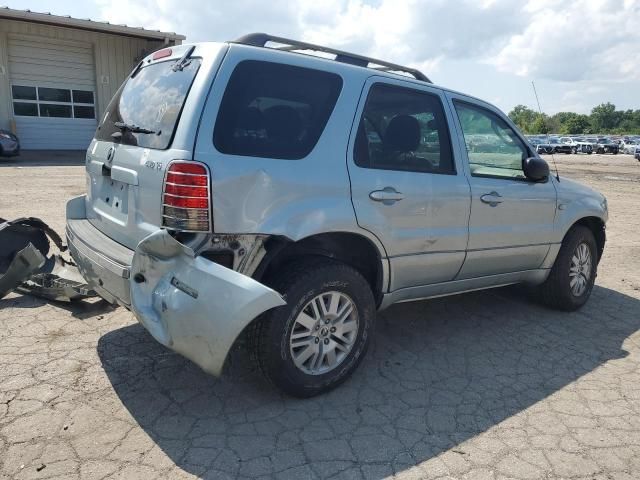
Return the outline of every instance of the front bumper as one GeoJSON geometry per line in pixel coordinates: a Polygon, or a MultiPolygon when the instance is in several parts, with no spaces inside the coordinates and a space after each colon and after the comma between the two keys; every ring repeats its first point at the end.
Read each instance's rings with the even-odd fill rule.
{"type": "Polygon", "coordinates": [[[178,242],[165,230],[158,230],[141,241],[134,252],[112,241],[83,218],[85,196],[72,199],[67,206],[67,237],[70,251],[86,281],[106,300],[126,306],[157,341],[188,358],[209,373],[220,376],[227,355],[236,339],[248,324],[261,313],[286,303],[278,293],[251,278],[196,255],[190,248],[178,242]],[[130,262],[123,261],[123,249],[128,250],[130,262]]]}

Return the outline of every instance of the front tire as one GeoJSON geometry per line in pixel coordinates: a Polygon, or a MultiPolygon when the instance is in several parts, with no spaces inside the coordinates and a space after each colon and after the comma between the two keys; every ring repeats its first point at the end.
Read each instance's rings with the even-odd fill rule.
{"type": "Polygon", "coordinates": [[[331,390],[346,380],[354,371],[366,353],[373,331],[376,313],[376,307],[372,291],[368,283],[358,271],[347,265],[326,258],[311,258],[291,264],[277,272],[277,278],[269,284],[284,296],[287,305],[268,311],[258,322],[250,340],[254,356],[262,372],[270,382],[287,394],[302,398],[311,397],[331,390]]]}
{"type": "Polygon", "coordinates": [[[576,225],[568,232],[563,241],[559,252],[548,278],[539,288],[539,296],[542,302],[550,307],[566,311],[573,311],[578,309],[586,303],[592,291],[597,273],[598,256],[596,243],[592,230],[580,225],[576,225]]]}

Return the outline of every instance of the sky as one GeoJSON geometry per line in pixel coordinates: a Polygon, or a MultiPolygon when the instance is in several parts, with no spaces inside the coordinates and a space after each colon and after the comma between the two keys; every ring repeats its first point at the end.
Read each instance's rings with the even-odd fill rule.
{"type": "Polygon", "coordinates": [[[640,0],[274,0],[87,0],[80,2],[76,0],[0,0],[4,4],[10,7],[150,28],[185,34],[188,42],[229,40],[251,32],[264,32],[321,44],[419,68],[436,84],[476,96],[495,104],[506,112],[519,103],[538,110],[532,86],[534,80],[543,112],[552,114],[562,110],[588,114],[595,105],[606,102],[614,103],[618,109],[640,109],[640,0]]]}

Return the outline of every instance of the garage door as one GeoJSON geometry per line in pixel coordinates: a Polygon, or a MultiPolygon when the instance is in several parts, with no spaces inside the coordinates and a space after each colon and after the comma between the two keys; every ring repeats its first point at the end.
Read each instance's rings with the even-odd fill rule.
{"type": "Polygon", "coordinates": [[[23,149],[86,149],[96,128],[95,89],[95,74],[92,44],[32,36],[12,35],[9,39],[9,66],[13,112],[16,122],[17,131],[23,149]]]}

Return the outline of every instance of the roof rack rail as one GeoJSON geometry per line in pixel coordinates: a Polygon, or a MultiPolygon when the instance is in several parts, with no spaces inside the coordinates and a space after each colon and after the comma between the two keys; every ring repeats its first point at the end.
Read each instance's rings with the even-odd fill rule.
{"type": "Polygon", "coordinates": [[[335,55],[334,60],[340,62],[358,66],[370,68],[374,70],[389,72],[402,72],[407,73],[416,79],[428,83],[432,83],[430,79],[419,70],[384,61],[331,48],[313,44],[271,35],[264,33],[250,33],[239,38],[232,42],[242,44],[261,47],[265,47],[268,42],[281,44],[281,47],[274,47],[275,49],[284,51],[307,50],[321,52],[335,55]]]}

